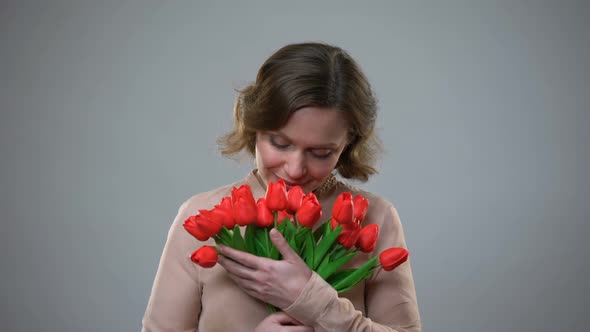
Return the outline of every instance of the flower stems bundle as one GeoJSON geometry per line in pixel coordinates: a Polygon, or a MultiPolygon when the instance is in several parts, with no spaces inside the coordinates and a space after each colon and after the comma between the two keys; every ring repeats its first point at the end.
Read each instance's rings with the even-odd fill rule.
{"type": "MultiPolygon", "coordinates": [[[[314,193],[305,194],[300,186],[296,186],[287,191],[285,183],[280,179],[277,183],[269,183],[266,196],[255,201],[249,186],[245,185],[232,189],[231,196],[223,198],[220,203],[210,210],[200,210],[198,214],[187,218],[183,225],[188,232],[200,241],[207,241],[212,237],[217,245],[221,244],[259,256],[277,260],[281,258],[280,252],[272,243],[269,236],[270,229],[275,228],[280,232],[295,252],[299,255],[309,268],[317,273],[340,293],[350,289],[373,274],[376,269],[381,267],[386,271],[392,270],[407,260],[409,252],[404,248],[390,248],[373,257],[356,269],[341,269],[344,265],[354,258],[358,252],[370,253],[374,250],[379,234],[379,227],[375,223],[360,227],[369,207],[369,201],[361,195],[353,197],[351,193],[345,192],[339,195],[335,201],[330,220],[312,232],[313,226],[322,218],[322,209],[314,193]]],[[[205,268],[213,267],[217,263],[218,253],[216,247],[204,245],[191,255],[191,261],[205,268]]]]}

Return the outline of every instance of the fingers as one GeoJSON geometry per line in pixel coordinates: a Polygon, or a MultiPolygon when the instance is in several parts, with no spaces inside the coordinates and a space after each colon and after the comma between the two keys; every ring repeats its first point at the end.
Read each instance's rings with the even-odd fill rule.
{"type": "Polygon", "coordinates": [[[282,312],[278,312],[271,314],[272,318],[271,319],[275,322],[282,324],[280,325],[290,324],[299,325],[300,323],[288,315],[284,312],[280,311],[282,312]]]}
{"type": "Polygon", "coordinates": [[[293,332],[314,332],[314,330],[312,327],[304,326],[290,326],[292,327],[288,327],[288,331],[293,332]]]}
{"type": "Polygon", "coordinates": [[[283,330],[293,332],[313,332],[313,328],[307,326],[303,326],[301,322],[300,322],[283,312],[277,312],[270,316],[273,322],[280,324],[283,328],[283,330]]]}
{"type": "Polygon", "coordinates": [[[284,260],[300,260],[300,257],[298,255],[291,247],[279,231],[273,228],[270,232],[270,237],[272,242],[282,255],[284,260]]]}
{"type": "Polygon", "coordinates": [[[256,332],[262,331],[266,332],[271,331],[278,331],[301,332],[312,332],[315,330],[313,328],[301,325],[301,323],[289,316],[283,312],[277,312],[266,317],[257,327],[255,331],[256,332]]]}
{"type": "Polygon", "coordinates": [[[260,294],[252,287],[252,283],[248,280],[244,279],[232,274],[228,274],[229,278],[239,286],[244,292],[253,297],[262,300],[260,294]]]}
{"type": "Polygon", "coordinates": [[[222,254],[224,256],[242,265],[251,269],[256,270],[259,266],[258,262],[260,258],[254,255],[250,254],[246,252],[240,251],[224,245],[219,245],[218,248],[222,254]]]}
{"type": "Polygon", "coordinates": [[[253,280],[254,276],[255,270],[252,269],[244,265],[229,258],[223,256],[219,256],[218,263],[222,266],[231,274],[243,279],[249,280],[253,280]]]}

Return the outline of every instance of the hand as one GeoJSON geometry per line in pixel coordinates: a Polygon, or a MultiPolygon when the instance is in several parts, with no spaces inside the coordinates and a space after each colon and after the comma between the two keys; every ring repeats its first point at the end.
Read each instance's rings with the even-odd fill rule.
{"type": "Polygon", "coordinates": [[[295,332],[312,332],[315,330],[312,328],[307,326],[301,325],[301,323],[289,316],[283,312],[278,312],[270,315],[266,318],[256,327],[255,332],[280,332],[284,331],[295,332]]]}
{"type": "Polygon", "coordinates": [[[222,253],[217,262],[224,267],[232,280],[248,294],[258,299],[282,309],[287,308],[298,298],[311,277],[312,272],[301,258],[292,249],[282,235],[276,229],[272,229],[270,233],[271,240],[284,258],[279,261],[267,258],[260,257],[225,246],[217,246],[222,253]]]}

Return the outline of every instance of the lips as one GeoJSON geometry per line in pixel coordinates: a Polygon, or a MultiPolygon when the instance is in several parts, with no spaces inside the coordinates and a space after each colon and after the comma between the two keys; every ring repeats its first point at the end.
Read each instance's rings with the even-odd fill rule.
{"type": "Polygon", "coordinates": [[[284,180],[284,181],[286,185],[287,186],[292,187],[297,186],[301,186],[301,184],[288,181],[284,180]]]}
{"type": "Polygon", "coordinates": [[[282,179],[285,183],[288,190],[291,187],[298,186],[303,187],[305,183],[297,182],[292,182],[285,179],[281,177],[275,175],[275,176],[277,179],[278,182],[278,179],[282,179]]]}

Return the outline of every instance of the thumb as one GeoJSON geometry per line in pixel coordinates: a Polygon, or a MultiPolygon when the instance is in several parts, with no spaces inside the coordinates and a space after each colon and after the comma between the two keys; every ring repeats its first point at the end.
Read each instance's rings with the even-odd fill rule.
{"type": "Polygon", "coordinates": [[[272,242],[279,251],[285,260],[289,260],[300,259],[300,258],[297,254],[291,247],[281,233],[277,229],[273,228],[270,232],[270,237],[272,242]]]}
{"type": "Polygon", "coordinates": [[[301,325],[301,323],[293,318],[289,316],[285,313],[281,311],[281,312],[274,313],[272,314],[273,320],[281,325],[285,325],[289,324],[296,325],[301,325]]]}

